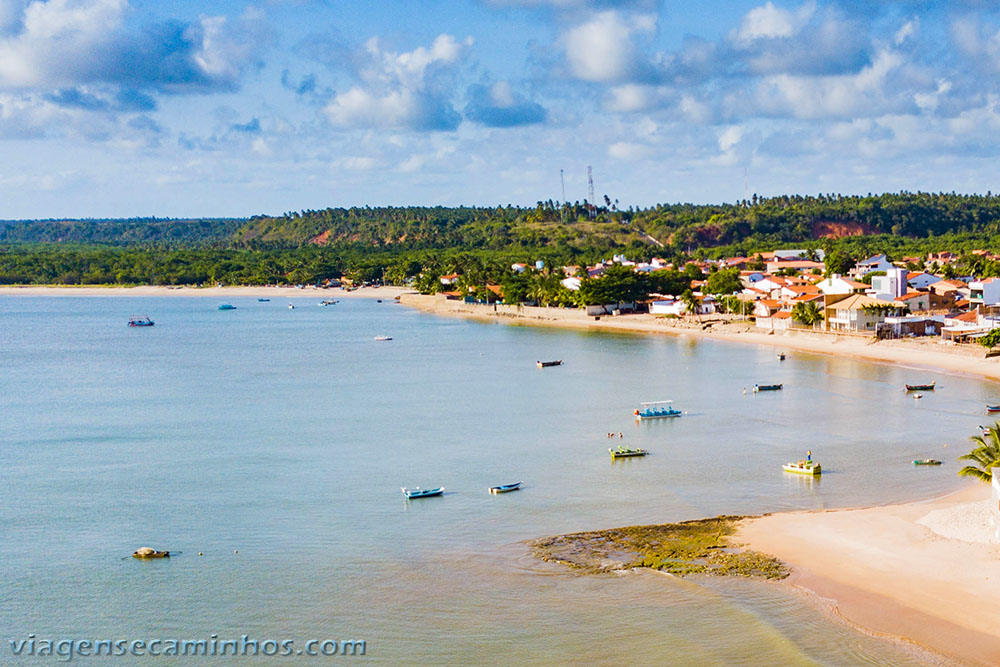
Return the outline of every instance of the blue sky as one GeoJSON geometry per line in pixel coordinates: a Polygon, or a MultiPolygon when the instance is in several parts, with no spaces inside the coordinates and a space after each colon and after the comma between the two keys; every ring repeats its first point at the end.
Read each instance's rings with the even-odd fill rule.
{"type": "Polygon", "coordinates": [[[981,0],[866,2],[858,0],[788,2],[611,0],[508,0],[412,1],[276,0],[203,2],[131,0],[0,0],[0,218],[131,216],[239,216],[346,205],[525,204],[561,197],[560,168],[569,200],[586,198],[586,165],[593,165],[596,193],[636,207],[663,202],[734,202],[747,192],[762,194],[918,190],[972,192],[1000,191],[1000,2],[981,0]]]}

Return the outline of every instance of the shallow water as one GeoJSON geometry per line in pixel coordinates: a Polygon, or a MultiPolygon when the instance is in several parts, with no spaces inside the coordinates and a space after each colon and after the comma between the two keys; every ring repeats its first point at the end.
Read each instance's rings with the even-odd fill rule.
{"type": "Polygon", "coordinates": [[[522,540],[553,533],[714,515],[888,503],[942,494],[959,486],[956,459],[999,394],[993,382],[796,352],[779,364],[773,348],[676,338],[562,332],[438,318],[388,303],[352,299],[321,309],[313,298],[263,303],[244,297],[227,313],[207,298],[56,298],[0,296],[0,574],[1,664],[10,654],[6,639],[79,637],[274,638],[366,639],[368,659],[378,662],[503,663],[552,664],[571,660],[599,664],[924,664],[931,657],[838,624],[789,588],[762,583],[678,580],[651,573],[619,577],[582,577],[531,559],[522,540]],[[665,399],[687,413],[680,419],[635,423],[630,413],[642,401],[665,399]],[[822,480],[784,475],[779,464],[802,457],[808,448],[824,466],[822,480]],[[169,561],[141,562],[121,557],[142,545],[183,552],[169,561]],[[606,448],[620,444],[652,450],[647,458],[611,463],[606,448]],[[398,488],[445,485],[444,497],[405,502],[398,488]],[[934,380],[939,388],[917,401],[903,391],[903,383],[934,380]],[[518,493],[490,497],[487,486],[522,480],[518,493]],[[131,314],[151,315],[157,326],[132,330],[124,325],[131,314]],[[782,392],[743,395],[754,383],[785,383],[782,392]],[[946,461],[939,469],[913,468],[911,460],[930,456],[946,461]],[[559,358],[564,366],[537,370],[534,361],[559,358]]]}

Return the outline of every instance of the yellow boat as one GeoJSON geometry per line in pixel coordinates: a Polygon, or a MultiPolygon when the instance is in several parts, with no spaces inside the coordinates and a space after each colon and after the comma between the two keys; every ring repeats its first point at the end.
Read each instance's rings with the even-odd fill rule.
{"type": "Polygon", "coordinates": [[[785,472],[808,475],[821,475],[821,465],[814,461],[806,459],[808,460],[800,460],[797,462],[791,462],[783,465],[782,467],[785,472]]]}

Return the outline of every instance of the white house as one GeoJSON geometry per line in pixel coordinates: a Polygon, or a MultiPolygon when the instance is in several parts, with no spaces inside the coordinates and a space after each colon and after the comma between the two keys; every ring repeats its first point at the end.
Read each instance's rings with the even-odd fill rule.
{"type": "Polygon", "coordinates": [[[984,280],[975,281],[969,282],[970,294],[970,308],[974,308],[978,306],[995,306],[1000,305],[1000,279],[996,278],[989,278],[984,280]]]}
{"type": "Polygon", "coordinates": [[[860,277],[874,271],[887,271],[895,266],[889,262],[884,254],[880,254],[861,261],[856,264],[855,268],[851,270],[851,274],[855,277],[860,277]]]}
{"type": "Polygon", "coordinates": [[[837,274],[833,274],[832,276],[816,284],[823,293],[827,295],[838,295],[863,293],[869,286],[866,284],[846,279],[837,274]]]}
{"type": "Polygon", "coordinates": [[[518,274],[523,273],[527,269],[527,265],[522,263],[515,263],[511,265],[512,271],[518,274]]]}
{"type": "Polygon", "coordinates": [[[871,288],[866,290],[866,294],[874,298],[887,301],[891,301],[897,299],[906,293],[908,282],[907,280],[908,270],[894,267],[886,271],[886,276],[874,276],[871,280],[871,288]]]}
{"type": "Polygon", "coordinates": [[[571,291],[578,291],[581,283],[581,279],[577,277],[569,277],[560,281],[562,285],[571,291]]]}
{"type": "Polygon", "coordinates": [[[679,300],[669,299],[671,300],[659,300],[650,302],[649,307],[650,314],[659,315],[669,315],[680,316],[684,314],[687,309],[685,303],[679,300]]]}

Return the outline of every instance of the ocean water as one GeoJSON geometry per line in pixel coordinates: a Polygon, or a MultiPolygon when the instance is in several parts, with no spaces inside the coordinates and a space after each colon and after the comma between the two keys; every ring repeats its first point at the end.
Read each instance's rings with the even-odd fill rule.
{"type": "MultiPolygon", "coordinates": [[[[523,540],[563,532],[727,514],[881,504],[928,497],[960,487],[957,460],[1000,392],[991,382],[925,370],[792,352],[779,364],[773,348],[670,337],[595,334],[505,326],[434,317],[390,303],[350,298],[323,309],[313,299],[236,300],[237,311],[222,311],[208,298],[0,297],[0,646],[0,665],[14,659],[9,641],[83,639],[292,640],[296,652],[309,640],[366,640],[366,662],[460,664],[929,664],[938,658],[905,644],[866,635],[840,622],[788,587],[761,582],[672,578],[652,572],[588,577],[532,559],[523,540]],[[631,414],[641,401],[668,399],[687,414],[680,419],[635,423],[631,414]],[[779,464],[802,457],[809,448],[825,470],[817,481],[783,474],[779,464]],[[647,458],[612,463],[606,449],[619,444],[648,448],[647,458]],[[405,501],[400,486],[446,486],[444,497],[405,501]],[[126,556],[145,545],[181,553],[168,560],[141,562],[126,556]],[[916,401],[902,384],[933,381],[939,388],[916,401]],[[493,497],[487,487],[521,480],[523,491],[493,497]],[[153,328],[128,329],[128,316],[149,314],[153,328]],[[928,456],[946,461],[940,468],[915,468],[910,461],[928,456]],[[779,382],[784,391],[753,395],[751,385],[779,382]],[[536,369],[538,360],[564,359],[561,367],[536,369]]],[[[157,663],[156,658],[131,656],[130,663],[157,663]]],[[[205,665],[232,660],[203,656],[205,665]]]]}

